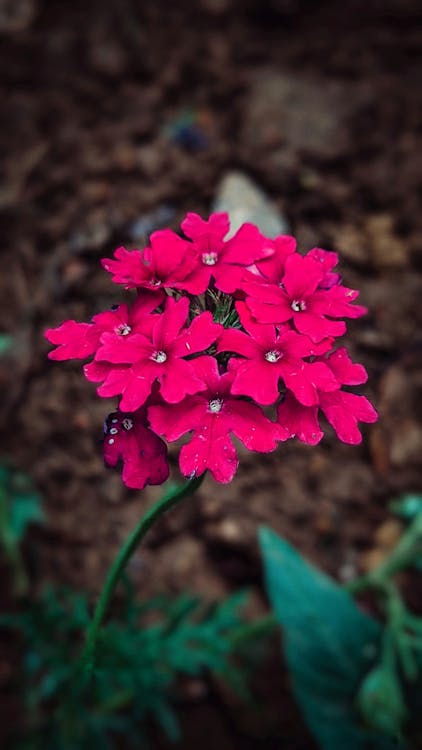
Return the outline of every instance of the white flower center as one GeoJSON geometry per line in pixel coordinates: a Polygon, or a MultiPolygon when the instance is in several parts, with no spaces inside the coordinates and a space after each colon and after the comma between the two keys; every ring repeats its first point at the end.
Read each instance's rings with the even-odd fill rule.
{"type": "Polygon", "coordinates": [[[210,266],[212,266],[216,264],[218,259],[218,256],[216,252],[204,252],[202,255],[202,260],[203,264],[210,266]]]}
{"type": "Polygon", "coordinates": [[[216,398],[209,401],[209,411],[212,413],[217,413],[221,411],[223,403],[223,399],[216,398]]]}
{"type": "Polygon", "coordinates": [[[273,363],[277,362],[282,356],[281,352],[277,350],[270,350],[265,353],[265,358],[268,362],[273,363]]]}
{"type": "Polygon", "coordinates": [[[124,418],[122,421],[122,425],[125,430],[128,431],[132,429],[134,424],[132,419],[128,418],[124,418]]]}
{"type": "Polygon", "coordinates": [[[151,356],[152,360],[158,363],[164,363],[167,359],[167,355],[164,351],[160,350],[159,351],[155,351],[151,356]]]}
{"type": "Polygon", "coordinates": [[[293,300],[291,304],[291,308],[294,312],[298,312],[306,310],[306,302],[303,300],[293,300]]]}
{"type": "Polygon", "coordinates": [[[131,328],[128,324],[124,324],[122,323],[115,329],[115,333],[122,336],[125,336],[131,333],[131,328]]]}

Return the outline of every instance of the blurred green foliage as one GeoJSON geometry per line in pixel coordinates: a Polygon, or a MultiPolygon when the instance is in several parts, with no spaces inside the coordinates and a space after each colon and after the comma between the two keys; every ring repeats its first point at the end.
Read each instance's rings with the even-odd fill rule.
{"type": "Polygon", "coordinates": [[[176,681],[182,676],[196,678],[210,674],[222,679],[241,695],[246,695],[245,675],[247,671],[245,661],[234,657],[236,637],[242,624],[241,610],[245,600],[245,593],[238,594],[216,606],[206,606],[192,596],[182,596],[175,600],[161,597],[145,603],[137,603],[130,588],[126,595],[118,619],[109,621],[102,630],[99,641],[94,675],[90,678],[81,670],[78,660],[84,633],[90,619],[88,603],[84,595],[67,590],[59,591],[48,587],[38,602],[32,603],[24,613],[2,616],[0,623],[3,627],[18,629],[22,633],[24,653],[19,683],[25,708],[25,723],[11,740],[11,747],[21,750],[111,750],[117,738],[124,739],[123,747],[147,747],[148,726],[155,722],[171,740],[179,740],[180,733],[174,705],[176,681]]]}
{"type": "Polygon", "coordinates": [[[12,572],[14,593],[19,596],[26,593],[28,584],[25,570],[21,555],[21,545],[30,524],[35,523],[41,523],[45,520],[42,508],[41,498],[34,488],[31,479],[26,475],[15,470],[3,463],[0,467],[0,545],[12,572]]]}
{"type": "Polygon", "coordinates": [[[13,345],[14,341],[12,336],[8,334],[4,333],[0,334],[0,356],[1,356],[8,353],[11,349],[13,345]]]}

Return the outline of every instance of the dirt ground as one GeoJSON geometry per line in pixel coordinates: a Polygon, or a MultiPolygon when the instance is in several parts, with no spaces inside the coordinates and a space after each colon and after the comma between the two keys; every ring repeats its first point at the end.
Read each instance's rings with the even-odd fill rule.
{"type": "MultiPolygon", "coordinates": [[[[326,571],[343,580],[379,560],[381,539],[395,533],[388,523],[387,502],[402,492],[421,490],[422,391],[422,257],[421,178],[416,159],[420,145],[418,48],[422,39],[416,1],[347,0],[343,3],[290,0],[208,0],[175,3],[120,0],[63,3],[25,0],[0,4],[0,39],[3,50],[1,151],[4,168],[0,188],[2,246],[0,288],[1,329],[14,335],[14,349],[0,364],[3,454],[32,476],[45,499],[49,525],[32,535],[31,562],[34,588],[46,580],[65,582],[95,593],[118,546],[150,500],[158,495],[156,487],[140,495],[124,489],[119,476],[103,469],[100,444],[103,418],[114,406],[97,398],[94,387],[83,379],[78,363],[49,363],[42,331],[68,317],[83,320],[121,299],[121,289],[113,286],[98,262],[120,244],[136,246],[147,223],[166,213],[174,229],[188,209],[207,214],[221,178],[233,167],[255,178],[283,213],[304,251],[316,245],[341,252],[344,282],[360,291],[370,315],[349,325],[348,341],[353,355],[369,369],[369,383],[364,389],[382,414],[378,424],[365,429],[361,447],[341,445],[331,434],[314,449],[294,442],[265,457],[241,451],[240,471],[231,485],[218,487],[209,477],[198,494],[163,520],[131,563],[129,572],[142,597],[153,592],[191,590],[213,599],[244,585],[252,588],[255,614],[264,609],[256,534],[259,524],[271,525],[326,571]],[[194,118],[200,139],[181,137],[178,127],[186,114],[194,118]]],[[[260,676],[262,707],[253,718],[223,694],[208,694],[183,708],[186,748],[281,748],[302,750],[313,748],[274,657],[260,676]]]]}

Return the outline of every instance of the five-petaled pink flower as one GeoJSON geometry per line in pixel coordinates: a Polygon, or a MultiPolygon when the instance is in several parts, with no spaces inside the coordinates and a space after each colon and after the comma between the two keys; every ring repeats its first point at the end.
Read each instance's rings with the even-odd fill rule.
{"type": "Polygon", "coordinates": [[[168,297],[164,312],[157,316],[148,334],[135,334],[129,338],[117,336],[113,333],[104,333],[95,360],[96,364],[106,363],[104,383],[98,389],[99,396],[108,397],[122,394],[120,405],[121,410],[127,412],[135,411],[144,404],[151,392],[154,382],[158,380],[160,384],[160,392],[165,401],[172,403],[180,401],[188,394],[194,394],[206,387],[197,373],[194,362],[185,358],[199,352],[203,352],[214,343],[222,329],[221,325],[214,323],[210,312],[204,312],[195,318],[188,327],[185,327],[189,310],[189,300],[183,297],[178,301],[168,297]],[[110,364],[118,367],[109,367],[110,364]]]}
{"type": "Polygon", "coordinates": [[[259,260],[273,254],[274,250],[271,243],[267,241],[255,226],[247,223],[242,225],[231,239],[225,240],[230,228],[228,213],[216,213],[211,215],[208,221],[203,220],[200,216],[194,213],[188,213],[181,225],[184,234],[192,240],[192,245],[196,260],[196,266],[194,272],[189,278],[196,286],[195,294],[203,293],[209,286],[212,278],[218,290],[231,294],[241,287],[246,265],[250,266],[259,260]]]}
{"type": "Polygon", "coordinates": [[[67,320],[59,326],[45,331],[45,336],[49,342],[57,346],[56,350],[49,351],[48,357],[53,360],[86,359],[95,353],[100,344],[101,336],[106,332],[122,337],[126,337],[136,333],[144,332],[154,319],[149,313],[156,309],[163,300],[163,293],[153,294],[145,292],[139,296],[130,308],[125,304],[117,305],[107,311],[98,314],[93,317],[91,323],[79,323],[73,320],[67,320]]]}
{"type": "Polygon", "coordinates": [[[122,284],[127,288],[144,288],[148,290],[159,290],[165,288],[184,290],[196,294],[196,284],[186,281],[186,277],[191,273],[195,265],[195,259],[190,244],[168,229],[155,231],[150,238],[150,245],[142,250],[137,249],[130,251],[120,246],[114,253],[115,260],[107,258],[102,259],[103,268],[112,274],[112,279],[115,283],[122,284]]]}
{"type": "Polygon", "coordinates": [[[269,240],[254,225],[244,224],[231,239],[226,239],[230,227],[227,213],[215,213],[207,221],[190,212],[181,224],[185,239],[167,229],[153,233],[146,249],[129,251],[119,247],[112,259],[102,259],[114,282],[137,290],[138,296],[131,305],[122,304],[93,317],[89,324],[69,320],[44,334],[57,348],[48,355],[55,360],[93,358],[83,367],[87,379],[97,384],[100,397],[119,397],[118,410],[107,418],[104,454],[106,465],[123,464],[123,480],[128,487],[139,488],[167,480],[166,446],[160,435],[171,442],[189,433],[190,438],[180,451],[180,469],[187,476],[197,476],[209,470],[218,482],[230,482],[239,464],[231,436],[240,439],[248,449],[265,453],[274,450],[278,442],[294,437],[315,446],[324,435],[319,423],[320,410],[342,441],[355,445],[362,440],[358,422],[374,422],[378,416],[368,399],[343,388],[366,382],[366,371],[361,365],[352,363],[345,347],[332,352],[334,338],[343,334],[347,328],[342,318],[358,318],[366,309],[353,303],[359,292],[343,287],[340,275],[333,271],[338,262],[338,254],[315,247],[304,256],[298,255],[294,238],[286,235],[269,240]],[[277,418],[274,422],[261,408],[272,405],[277,418]]]}
{"type": "Polygon", "coordinates": [[[313,344],[308,337],[298,334],[286,325],[280,326],[278,332],[275,326],[268,324],[264,326],[256,323],[244,303],[238,302],[236,306],[240,320],[247,333],[234,329],[225,329],[218,342],[218,351],[229,351],[242,355],[245,360],[230,360],[236,371],[231,393],[249,396],[260,404],[269,405],[275,402],[279,397],[279,379],[283,381],[286,388],[292,391],[302,404],[309,405],[318,403],[318,389],[322,391],[335,391],[340,386],[332,371],[323,361],[315,362],[307,362],[303,359],[330,351],[333,339],[327,339],[318,344],[313,344]]]}
{"type": "Polygon", "coordinates": [[[274,423],[265,416],[260,407],[232,394],[231,387],[235,373],[230,367],[224,374],[220,375],[216,360],[208,355],[195,360],[196,373],[206,385],[206,391],[188,397],[177,405],[154,405],[149,408],[148,415],[151,425],[155,432],[165,437],[170,442],[176,440],[186,433],[192,432],[192,437],[189,443],[182,447],[179,460],[181,472],[186,476],[200,475],[208,469],[218,482],[227,483],[231,481],[237,469],[238,461],[235,449],[230,437],[232,433],[250,450],[261,452],[269,452],[275,449],[278,441],[286,439],[287,433],[285,429],[274,423]]]}
{"type": "Polygon", "coordinates": [[[124,484],[128,487],[134,489],[143,489],[147,484],[158,485],[167,480],[169,473],[167,458],[167,448],[165,444],[148,426],[145,407],[134,413],[126,414],[119,411],[111,413],[107,418],[104,425],[104,459],[106,466],[115,467],[120,460],[123,464],[122,477],[124,484]]]}
{"type": "Polygon", "coordinates": [[[285,262],[285,272],[280,286],[265,284],[255,281],[243,285],[248,295],[246,302],[257,322],[279,324],[292,320],[297,330],[311,338],[316,343],[327,337],[344,335],[346,329],[345,322],[329,319],[343,317],[356,318],[367,312],[364,307],[351,304],[360,293],[337,284],[328,289],[318,288],[326,277],[326,269],[313,257],[292,254],[288,256],[285,262]]]}

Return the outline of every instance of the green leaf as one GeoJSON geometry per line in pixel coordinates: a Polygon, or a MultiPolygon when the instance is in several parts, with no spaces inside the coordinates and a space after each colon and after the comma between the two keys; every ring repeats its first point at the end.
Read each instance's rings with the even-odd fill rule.
{"type": "Polygon", "coordinates": [[[13,342],[13,338],[11,335],[2,333],[4,334],[0,334],[0,356],[4,355],[6,353],[12,348],[13,342]]]}
{"type": "Polygon", "coordinates": [[[392,512],[406,521],[410,521],[414,519],[414,517],[422,512],[422,494],[407,494],[402,496],[397,500],[391,502],[389,506],[392,512]]]}
{"type": "Polygon", "coordinates": [[[260,542],[264,563],[267,590],[275,615],[282,628],[285,657],[291,676],[293,690],[309,726],[323,750],[388,750],[399,745],[391,743],[391,739],[361,726],[355,702],[360,684],[372,666],[379,648],[381,626],[357,607],[350,595],[327,576],[305,561],[295,549],[268,528],[260,530],[260,542]]]}
{"type": "Polygon", "coordinates": [[[32,494],[20,494],[13,497],[10,505],[9,514],[9,523],[10,529],[16,539],[20,540],[24,537],[27,527],[32,523],[42,523],[44,519],[44,515],[42,510],[40,497],[34,493],[32,494]]]}

